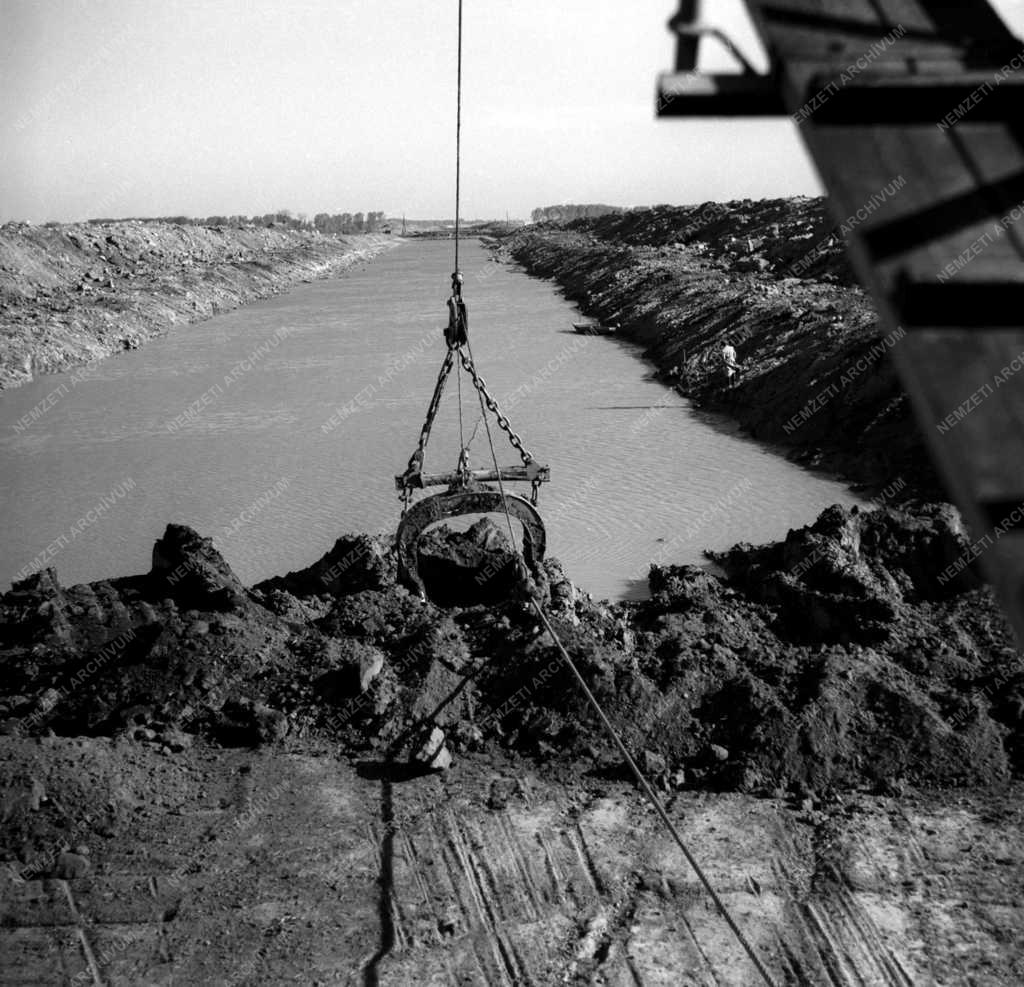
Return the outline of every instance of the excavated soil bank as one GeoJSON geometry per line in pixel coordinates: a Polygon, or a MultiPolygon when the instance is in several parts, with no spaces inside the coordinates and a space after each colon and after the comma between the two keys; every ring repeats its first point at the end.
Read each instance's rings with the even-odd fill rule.
{"type": "Polygon", "coordinates": [[[939,499],[945,497],[926,453],[908,401],[889,358],[889,350],[900,341],[881,330],[870,299],[855,283],[845,257],[843,242],[820,199],[796,198],[639,209],[624,214],[524,229],[502,240],[501,253],[521,263],[528,273],[553,279],[582,311],[605,322],[619,322],[623,334],[645,345],[663,375],[699,406],[730,414],[756,439],[785,446],[794,460],[831,471],[897,501],[907,498],[939,499]],[[734,344],[742,369],[737,387],[727,389],[720,354],[726,339],[734,344]]]}
{"type": "Polygon", "coordinates": [[[19,223],[0,226],[0,388],[26,382],[38,374],[59,371],[137,347],[175,325],[196,322],[288,289],[299,282],[337,275],[358,261],[369,259],[397,241],[383,235],[325,236],[311,232],[281,229],[185,226],[160,222],[124,221],[120,222],[41,226],[19,223]]]}
{"type": "MultiPolygon", "coordinates": [[[[663,786],[809,795],[834,790],[901,791],[908,785],[1002,785],[1024,770],[1024,671],[1001,613],[968,569],[945,583],[938,575],[968,547],[954,511],[927,504],[908,511],[827,509],[815,523],[770,546],[737,546],[718,558],[723,576],[690,566],[652,567],[650,601],[609,605],[580,594],[553,559],[534,575],[561,637],[646,770],[663,786]]],[[[466,607],[424,602],[396,584],[394,558],[388,540],[363,535],[342,537],[322,559],[306,569],[245,588],[210,542],[183,525],[171,525],[154,549],[150,573],[64,588],[52,569],[33,575],[0,598],[0,660],[3,670],[2,727],[5,734],[113,736],[175,753],[200,736],[227,748],[325,738],[350,755],[412,759],[425,768],[442,768],[465,752],[503,748],[511,755],[578,764],[597,775],[620,775],[619,760],[523,599],[466,607]]],[[[501,574],[506,550],[500,531],[485,521],[464,534],[435,535],[426,548],[438,564],[501,574]]]]}

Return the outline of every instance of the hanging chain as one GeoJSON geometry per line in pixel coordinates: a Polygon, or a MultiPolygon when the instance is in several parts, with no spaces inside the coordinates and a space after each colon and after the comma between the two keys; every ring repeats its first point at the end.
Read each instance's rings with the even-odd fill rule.
{"type": "Polygon", "coordinates": [[[485,380],[478,374],[473,363],[460,347],[459,355],[462,365],[470,375],[474,385],[484,399],[487,407],[495,416],[500,428],[508,435],[511,443],[520,455],[524,465],[529,465],[533,460],[532,454],[526,450],[520,437],[512,428],[508,419],[501,411],[497,403],[490,394],[487,389],[485,380]]]}
{"type": "MultiPolygon", "coordinates": [[[[442,399],[445,384],[454,364],[454,349],[449,346],[441,368],[416,448],[408,462],[404,477],[407,478],[421,471],[427,442],[442,399]]],[[[404,504],[404,509],[408,509],[411,497],[411,488],[407,484],[403,488],[400,498],[404,504]]]]}
{"type": "MultiPolygon", "coordinates": [[[[456,350],[462,366],[470,375],[480,399],[481,419],[484,423],[512,546],[516,544],[501,474],[483,404],[496,416],[499,427],[505,432],[527,467],[534,460],[487,389],[485,381],[476,371],[468,338],[468,322],[461,294],[463,279],[459,269],[461,99],[462,53],[462,0],[458,1],[458,60],[456,146],[455,270],[452,276],[452,296],[449,300],[450,319],[446,337],[448,347],[416,449],[410,458],[402,483],[403,516],[410,506],[412,491],[409,481],[421,471],[425,449],[440,403],[446,380],[453,366],[456,350]],[[469,353],[463,351],[464,344],[469,353]]],[[[768,987],[775,987],[775,982],[748,941],[683,840],[651,786],[635,762],[557,634],[537,596],[531,592],[530,599],[561,657],[618,748],[651,803],[768,987]]],[[[468,450],[462,434],[461,375],[459,379],[460,449],[459,470],[468,470],[468,450]]],[[[541,480],[534,478],[532,485],[531,503],[536,504],[541,480]]],[[[525,572],[525,561],[516,549],[521,571],[525,572]]]]}
{"type": "MultiPolygon", "coordinates": [[[[461,176],[462,31],[462,0],[458,2],[457,78],[455,200],[455,269],[452,275],[452,292],[448,301],[449,321],[445,334],[448,350],[440,372],[416,449],[410,458],[403,480],[409,480],[421,471],[427,442],[439,407],[446,380],[454,364],[454,356],[457,351],[462,366],[469,374],[483,404],[494,414],[499,426],[508,436],[512,445],[518,452],[525,466],[529,466],[535,461],[486,388],[486,383],[476,370],[471,355],[464,352],[463,346],[468,347],[468,316],[462,296],[463,276],[459,269],[461,176]]],[[[469,473],[468,446],[464,438],[462,411],[461,371],[458,370],[460,450],[458,469],[460,473],[469,473]]],[[[407,481],[402,487],[403,512],[409,508],[413,489],[407,481]]],[[[532,482],[531,502],[536,505],[541,481],[535,477],[532,482]]],[[[481,407],[481,417],[486,427],[486,415],[481,407]]],[[[475,427],[470,442],[476,433],[475,427]]]]}
{"type": "Polygon", "coordinates": [[[462,372],[461,368],[456,368],[459,430],[460,456],[460,460],[464,459],[466,455],[466,444],[464,434],[463,407],[462,388],[462,372]]]}

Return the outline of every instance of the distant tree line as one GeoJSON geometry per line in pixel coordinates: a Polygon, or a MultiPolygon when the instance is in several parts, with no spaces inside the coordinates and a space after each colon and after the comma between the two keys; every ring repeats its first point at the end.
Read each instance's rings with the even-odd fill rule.
{"type": "Polygon", "coordinates": [[[618,214],[628,211],[624,208],[602,204],[562,204],[536,208],[531,211],[532,222],[566,222],[581,218],[593,218],[610,214],[618,214]]]}
{"type": "Polygon", "coordinates": [[[326,213],[319,213],[313,218],[313,226],[322,233],[343,233],[376,232],[385,227],[385,215],[383,211],[364,213],[360,212],[354,214],[344,213],[331,215],[326,213]]]}
{"type": "MultiPolygon", "coordinates": [[[[311,221],[306,213],[293,214],[290,210],[285,209],[261,215],[214,215],[206,217],[173,216],[153,217],[134,217],[149,222],[155,221],[181,225],[247,227],[280,227],[299,230],[315,230],[326,234],[378,232],[386,226],[385,213],[381,211],[331,214],[319,213],[311,221]]],[[[89,219],[93,224],[116,222],[110,219],[89,219]]]]}

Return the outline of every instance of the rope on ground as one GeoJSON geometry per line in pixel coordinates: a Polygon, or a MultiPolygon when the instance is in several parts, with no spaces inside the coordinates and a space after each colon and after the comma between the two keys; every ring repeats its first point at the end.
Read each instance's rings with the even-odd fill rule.
{"type": "Polygon", "coordinates": [[[653,789],[634,760],[560,640],[539,600],[531,593],[531,601],[547,631],[553,639],[563,661],[575,678],[587,700],[599,717],[641,787],[665,826],[669,831],[696,875],[768,987],[775,987],[774,981],[733,917],[682,838],[653,789]]]}
{"type": "MultiPolygon", "coordinates": [[[[551,637],[563,662],[575,679],[586,699],[595,712],[661,820],[681,850],[684,856],[747,955],[768,987],[777,987],[774,980],[733,917],[671,820],[653,788],[635,761],[561,641],[538,597],[531,591],[530,600],[547,632],[551,637]]],[[[526,565],[518,548],[512,526],[499,467],[484,407],[482,395],[478,393],[507,525],[513,550],[518,554],[524,570],[526,565]]],[[[467,349],[472,362],[472,352],[467,340],[467,349]]]]}

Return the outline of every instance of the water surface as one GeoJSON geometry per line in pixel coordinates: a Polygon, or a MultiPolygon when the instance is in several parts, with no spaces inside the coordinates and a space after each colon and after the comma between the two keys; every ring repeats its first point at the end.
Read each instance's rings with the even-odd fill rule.
{"type": "MultiPolygon", "coordinates": [[[[452,261],[450,242],[406,243],[338,279],[302,286],[290,293],[175,331],[135,352],[100,362],[86,372],[51,375],[0,395],[0,503],[5,529],[0,549],[0,584],[5,586],[45,553],[65,584],[148,570],[153,543],[169,520],[185,523],[212,537],[245,583],[307,565],[326,551],[341,532],[393,530],[401,509],[392,482],[412,453],[444,353],[442,332],[452,261]],[[18,421],[46,404],[46,410],[25,428],[18,421]]],[[[643,596],[649,561],[700,562],[702,549],[778,539],[831,504],[859,502],[844,485],[807,471],[735,433],[653,379],[637,348],[622,341],[576,336],[570,326],[580,315],[551,285],[491,262],[485,249],[472,241],[462,246],[472,344],[480,371],[531,452],[553,470],[539,502],[549,530],[549,551],[561,558],[572,578],[597,597],[643,596]]],[[[458,387],[453,375],[427,451],[427,470],[454,468],[458,446],[458,387]]],[[[475,394],[463,377],[463,430],[469,439],[480,416],[475,394]]],[[[482,427],[469,445],[474,465],[486,465],[490,456],[482,427]]],[[[496,432],[499,461],[519,463],[513,448],[496,432]]]]}

